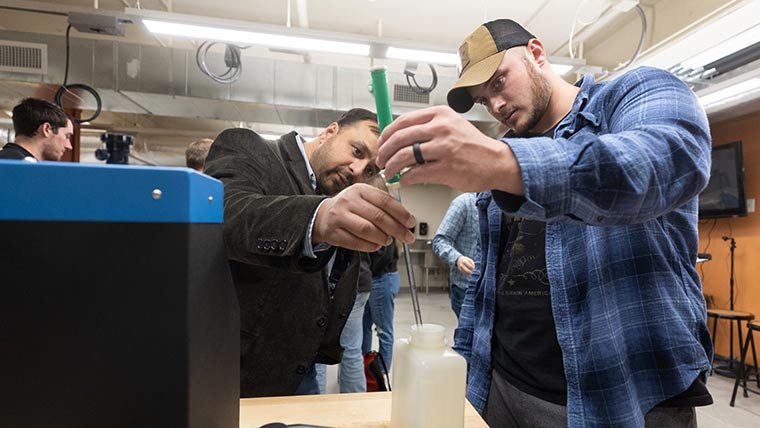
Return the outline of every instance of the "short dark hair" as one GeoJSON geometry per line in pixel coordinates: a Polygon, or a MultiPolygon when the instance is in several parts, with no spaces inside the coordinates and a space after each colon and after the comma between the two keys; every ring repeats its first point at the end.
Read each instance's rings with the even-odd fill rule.
{"type": "Polygon", "coordinates": [[[31,98],[26,98],[13,109],[13,117],[12,119],[15,133],[22,136],[33,137],[41,124],[49,123],[56,134],[59,128],[63,128],[67,126],[69,119],[67,115],[61,107],[46,100],[31,98]]]}
{"type": "Polygon", "coordinates": [[[197,170],[202,170],[204,166],[206,158],[209,152],[213,140],[206,138],[201,138],[191,142],[186,151],[186,163],[187,167],[197,170]]]}
{"type": "MultiPolygon", "coordinates": [[[[353,108],[344,113],[340,118],[336,121],[339,126],[339,128],[343,128],[344,126],[348,126],[364,121],[371,121],[378,124],[378,119],[376,114],[368,110],[361,108],[353,108]]],[[[378,135],[380,135],[379,128],[375,129],[373,126],[372,131],[378,135]]]]}

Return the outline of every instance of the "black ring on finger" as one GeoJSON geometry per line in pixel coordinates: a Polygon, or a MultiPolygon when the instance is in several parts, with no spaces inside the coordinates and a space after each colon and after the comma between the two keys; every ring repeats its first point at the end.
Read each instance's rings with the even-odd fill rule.
{"type": "Polygon", "coordinates": [[[420,146],[420,142],[415,142],[412,146],[413,153],[416,163],[419,165],[426,163],[426,162],[421,152],[420,146]]]}

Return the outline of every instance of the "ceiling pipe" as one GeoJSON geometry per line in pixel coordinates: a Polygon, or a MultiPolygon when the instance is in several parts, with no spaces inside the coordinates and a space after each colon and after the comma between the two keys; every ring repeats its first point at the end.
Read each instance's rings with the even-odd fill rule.
{"type": "Polygon", "coordinates": [[[307,0],[296,0],[297,15],[300,27],[308,29],[309,28],[309,24],[307,0]]]}

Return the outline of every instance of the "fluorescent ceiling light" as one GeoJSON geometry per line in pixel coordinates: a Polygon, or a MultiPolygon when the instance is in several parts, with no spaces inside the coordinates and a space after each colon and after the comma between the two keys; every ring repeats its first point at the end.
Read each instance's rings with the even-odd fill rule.
{"type": "Polygon", "coordinates": [[[574,67],[573,65],[563,64],[558,64],[552,63],[551,66],[554,71],[558,74],[560,75],[564,75],[571,71],[574,67]]]}
{"type": "Polygon", "coordinates": [[[704,108],[715,106],[729,102],[760,89],[760,78],[752,78],[742,82],[703,96],[698,97],[700,102],[704,108]]]}
{"type": "Polygon", "coordinates": [[[698,70],[715,61],[730,55],[755,43],[760,41],[760,29],[757,18],[760,14],[760,1],[748,1],[728,12],[708,20],[700,20],[691,26],[692,29],[665,41],[656,50],[636,61],[635,65],[646,65],[673,70],[677,73],[680,68],[687,73],[691,70],[698,70]]]}
{"type": "Polygon", "coordinates": [[[175,23],[145,19],[142,19],[144,25],[152,32],[158,34],[186,37],[195,39],[210,40],[288,49],[303,51],[314,51],[364,56],[368,56],[370,51],[370,44],[365,44],[344,42],[322,39],[282,35],[276,34],[226,29],[206,26],[175,23]]]}
{"type": "MultiPolygon", "coordinates": [[[[433,51],[412,49],[389,47],[386,53],[386,58],[426,63],[459,66],[459,59],[458,54],[433,51]]],[[[555,72],[561,75],[566,74],[577,67],[583,65],[583,61],[574,60],[578,64],[567,64],[552,62],[552,66],[555,72]]],[[[551,61],[557,61],[557,58],[552,58],[551,61]]]]}
{"type": "MultiPolygon", "coordinates": [[[[760,41],[760,25],[757,25],[749,29],[716,45],[711,47],[696,55],[682,62],[682,66],[692,69],[703,67],[717,60],[728,56],[760,41]]],[[[715,28],[713,33],[706,34],[721,34],[720,28],[715,28]]],[[[717,27],[720,21],[713,24],[717,27]]]]}
{"type": "Polygon", "coordinates": [[[455,66],[459,64],[459,59],[458,54],[423,50],[400,48],[392,47],[388,47],[386,54],[386,58],[434,64],[449,65],[455,66]]]}
{"type": "Polygon", "coordinates": [[[551,65],[554,72],[560,75],[565,75],[571,72],[574,72],[580,74],[584,74],[589,73],[596,74],[600,72],[601,68],[597,67],[587,66],[585,60],[580,58],[573,58],[550,56],[546,58],[551,65]]]}

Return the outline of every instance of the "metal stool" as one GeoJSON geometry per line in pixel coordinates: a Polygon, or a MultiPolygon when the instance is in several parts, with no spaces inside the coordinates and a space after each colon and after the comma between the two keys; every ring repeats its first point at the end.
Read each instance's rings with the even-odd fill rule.
{"type": "Polygon", "coordinates": [[[730,406],[734,406],[736,396],[740,381],[742,382],[743,393],[744,397],[748,397],[748,391],[756,394],[760,394],[760,390],[755,390],[747,387],[747,374],[745,371],[746,364],[745,363],[748,350],[750,345],[752,346],[752,351],[754,363],[755,380],[757,384],[758,388],[760,388],[760,374],[758,368],[758,364],[753,335],[755,331],[760,332],[760,322],[754,321],[747,322],[747,337],[745,342],[741,349],[740,355],[739,372],[734,385],[730,406]]]}
{"type": "MultiPolygon", "coordinates": [[[[754,315],[748,312],[717,309],[707,309],[707,316],[714,319],[712,337],[713,345],[715,346],[717,330],[717,324],[720,319],[725,319],[729,321],[729,323],[736,322],[740,348],[743,341],[741,322],[754,320],[754,315]]],[[[716,370],[718,373],[733,377],[735,373],[733,365],[734,358],[733,349],[733,324],[730,324],[731,328],[730,337],[728,369],[723,372],[716,370]]]]}

